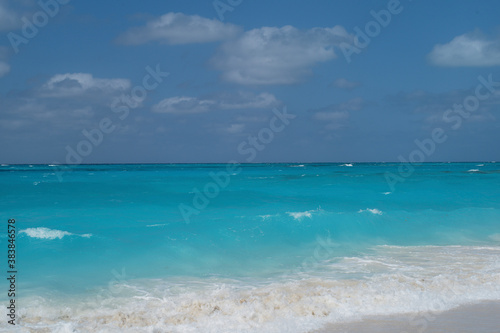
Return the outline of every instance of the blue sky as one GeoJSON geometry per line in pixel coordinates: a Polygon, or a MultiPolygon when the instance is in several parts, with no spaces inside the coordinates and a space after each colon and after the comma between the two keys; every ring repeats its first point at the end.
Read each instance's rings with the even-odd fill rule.
{"type": "Polygon", "coordinates": [[[288,162],[437,161],[500,161],[500,26],[498,1],[280,1],[240,0],[192,1],[138,1],[0,0],[0,163],[97,163],[248,162],[288,162]],[[291,114],[288,122],[273,127],[277,112],[291,114]]]}

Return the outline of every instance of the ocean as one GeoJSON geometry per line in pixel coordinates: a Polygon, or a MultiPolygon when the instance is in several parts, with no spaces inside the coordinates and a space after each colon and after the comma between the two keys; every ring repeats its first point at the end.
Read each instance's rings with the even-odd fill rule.
{"type": "MultiPolygon", "coordinates": [[[[331,324],[361,319],[366,316],[434,312],[486,301],[500,301],[500,164],[492,162],[470,163],[425,163],[404,171],[399,163],[265,164],[159,164],[58,166],[54,165],[0,165],[1,248],[5,258],[2,269],[7,278],[8,220],[15,219],[16,237],[16,330],[21,332],[309,332],[331,324]]],[[[8,331],[14,328],[8,322],[8,282],[3,278],[0,299],[4,313],[0,330],[8,331]]]]}

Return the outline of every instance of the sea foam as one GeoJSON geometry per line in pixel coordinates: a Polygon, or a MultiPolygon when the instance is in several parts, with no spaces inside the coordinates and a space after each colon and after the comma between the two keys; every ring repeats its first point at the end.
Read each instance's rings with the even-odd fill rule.
{"type": "Polygon", "coordinates": [[[335,263],[323,263],[323,269],[329,267],[330,273],[323,276],[299,277],[292,275],[270,282],[245,280],[241,281],[215,278],[202,280],[180,278],[172,280],[152,279],[124,281],[108,290],[103,290],[94,295],[84,294],[81,299],[68,298],[64,300],[24,299],[22,311],[23,326],[35,329],[57,329],[65,325],[76,331],[97,332],[133,332],[137,331],[202,332],[307,332],[321,327],[327,323],[344,322],[359,319],[364,316],[443,311],[464,304],[500,298],[500,282],[498,257],[500,253],[500,247],[434,246],[409,247],[389,246],[378,246],[373,255],[362,257],[347,257],[335,263]],[[336,279],[330,277],[332,272],[353,270],[365,278],[361,279],[344,278],[336,279]]]}
{"type": "Polygon", "coordinates": [[[376,208],[372,209],[368,208],[366,209],[362,209],[358,211],[358,213],[369,212],[375,215],[382,215],[383,213],[383,212],[376,208]]]}
{"type": "Polygon", "coordinates": [[[78,236],[86,238],[89,238],[93,235],[89,234],[83,234],[79,235],[75,234],[65,231],[53,229],[42,227],[38,227],[36,228],[30,228],[24,229],[19,231],[20,234],[23,233],[32,238],[45,239],[53,240],[56,239],[61,239],[66,236],[78,236]]]}

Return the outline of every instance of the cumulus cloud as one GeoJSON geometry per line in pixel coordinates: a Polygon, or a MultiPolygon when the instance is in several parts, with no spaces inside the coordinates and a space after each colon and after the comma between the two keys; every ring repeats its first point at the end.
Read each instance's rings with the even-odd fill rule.
{"type": "Polygon", "coordinates": [[[330,28],[314,28],[303,31],[291,26],[279,27],[264,27],[248,31],[236,38],[223,43],[211,61],[214,67],[222,71],[222,78],[227,81],[242,84],[290,84],[298,82],[311,73],[311,67],[315,64],[328,61],[337,57],[334,48],[341,43],[353,39],[342,26],[337,26],[330,28]]]}
{"type": "Polygon", "coordinates": [[[5,98],[0,100],[2,111],[0,115],[0,127],[4,129],[15,129],[20,131],[42,133],[40,137],[70,130],[79,133],[82,128],[95,126],[102,117],[103,113],[109,114],[110,103],[116,98],[124,93],[131,85],[130,81],[125,79],[114,79],[95,78],[92,74],[84,73],[75,73],[71,74],[56,74],[43,83],[29,90],[14,92],[5,98]]]}
{"type": "Polygon", "coordinates": [[[200,113],[209,111],[211,107],[215,104],[215,101],[207,100],[202,100],[198,98],[194,97],[181,96],[179,97],[173,97],[164,99],[157,104],[152,107],[153,112],[160,113],[181,113],[185,114],[190,113],[200,113]]]}
{"type": "Polygon", "coordinates": [[[490,39],[486,37],[478,30],[471,33],[467,33],[456,37],[447,44],[439,44],[435,46],[428,56],[429,61],[434,65],[439,66],[452,66],[456,67],[463,66],[473,67],[486,66],[495,66],[500,65],[500,38],[490,39]]]}
{"type": "Polygon", "coordinates": [[[313,114],[313,119],[321,121],[326,123],[326,129],[337,129],[345,126],[350,116],[350,111],[356,111],[361,110],[365,103],[362,98],[355,98],[346,102],[338,104],[334,104],[320,109],[312,110],[313,114]]]}
{"type": "Polygon", "coordinates": [[[240,32],[240,28],[232,24],[222,22],[218,20],[204,18],[197,15],[190,16],[180,13],[176,13],[170,12],[146,23],[146,25],[141,27],[135,27],[130,29],[118,37],[117,42],[122,44],[131,45],[137,45],[146,43],[152,41],[158,41],[164,43],[173,44],[203,43],[224,40],[233,37],[240,32]]]}
{"type": "Polygon", "coordinates": [[[97,90],[104,93],[108,93],[118,91],[124,91],[131,88],[131,82],[127,79],[108,79],[94,78],[92,74],[84,73],[68,73],[64,74],[58,74],[50,78],[41,88],[40,93],[46,97],[54,97],[73,96],[80,95],[86,92],[97,90]]]}
{"type": "Polygon", "coordinates": [[[240,92],[236,94],[226,94],[219,96],[220,100],[219,108],[224,109],[259,109],[272,107],[279,103],[274,95],[266,92],[256,95],[252,93],[244,92],[240,92]]]}
{"type": "Polygon", "coordinates": [[[341,89],[352,90],[355,88],[359,87],[361,84],[360,82],[352,81],[350,81],[344,78],[339,78],[332,83],[331,86],[341,89]]]}
{"type": "Polygon", "coordinates": [[[152,107],[152,111],[158,113],[186,114],[201,113],[214,110],[243,109],[256,109],[271,108],[277,105],[279,102],[274,95],[265,92],[257,95],[250,93],[240,92],[236,94],[223,94],[204,98],[181,96],[167,98],[161,101],[152,107]]]}

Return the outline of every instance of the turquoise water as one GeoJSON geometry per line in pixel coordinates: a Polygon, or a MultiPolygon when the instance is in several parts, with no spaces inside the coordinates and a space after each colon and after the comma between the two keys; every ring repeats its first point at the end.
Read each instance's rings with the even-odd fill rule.
{"type": "MultiPolygon", "coordinates": [[[[42,165],[4,165],[0,166],[1,210],[5,226],[9,218],[16,218],[19,301],[20,326],[27,329],[48,328],[53,331],[92,330],[121,331],[147,330],[227,332],[236,331],[305,332],[329,322],[347,320],[364,315],[443,309],[488,299],[500,300],[500,163],[440,163],[417,166],[412,174],[393,186],[386,181],[388,173],[399,175],[400,164],[246,164],[228,172],[225,164],[172,165],[85,165],[65,167],[42,165]]],[[[6,233],[1,234],[1,248],[7,249],[6,233]]]]}

